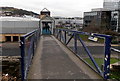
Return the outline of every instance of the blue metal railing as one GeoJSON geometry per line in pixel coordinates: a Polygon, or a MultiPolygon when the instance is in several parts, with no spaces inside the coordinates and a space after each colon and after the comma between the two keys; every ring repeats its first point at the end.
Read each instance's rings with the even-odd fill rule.
{"type": "Polygon", "coordinates": [[[37,43],[40,37],[40,30],[38,29],[34,30],[33,31],[26,34],[20,37],[20,41],[21,39],[20,43],[21,47],[20,45],[21,53],[21,69],[22,81],[24,81],[27,77],[27,75],[29,68],[30,65],[33,57],[34,55],[35,50],[37,46],[37,43]]]}
{"type": "MultiPolygon", "coordinates": [[[[101,70],[93,57],[91,53],[87,47],[84,42],[79,35],[81,34],[85,35],[89,35],[90,37],[91,34],[86,32],[76,31],[74,31],[66,29],[54,29],[54,36],[55,36],[62,42],[67,46],[73,38],[74,40],[74,50],[72,50],[75,54],[79,56],[78,51],[78,42],[77,41],[79,40],[81,44],[84,48],[87,54],[96,68],[98,73],[103,77],[105,78],[103,79],[109,79],[110,65],[110,56],[111,48],[110,50],[111,46],[111,38],[112,40],[111,36],[107,35],[96,34],[92,34],[92,36],[103,38],[105,39],[104,48],[104,63],[103,68],[104,66],[104,71],[101,71],[101,70]],[[67,36],[68,34],[66,33],[71,33],[70,37],[67,41],[67,36]]],[[[94,70],[93,67],[92,67],[89,65],[93,70],[94,70]]]]}

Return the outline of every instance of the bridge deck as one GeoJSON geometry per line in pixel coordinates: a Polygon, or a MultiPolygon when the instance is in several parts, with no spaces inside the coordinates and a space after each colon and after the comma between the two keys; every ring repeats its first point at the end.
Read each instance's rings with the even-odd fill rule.
{"type": "Polygon", "coordinates": [[[33,61],[28,74],[28,79],[102,79],[102,77],[101,77],[95,72],[85,64],[77,57],[67,48],[53,36],[49,36],[46,35],[42,36],[41,35],[40,43],[39,41],[38,47],[36,51],[36,53],[33,59],[33,61]]]}

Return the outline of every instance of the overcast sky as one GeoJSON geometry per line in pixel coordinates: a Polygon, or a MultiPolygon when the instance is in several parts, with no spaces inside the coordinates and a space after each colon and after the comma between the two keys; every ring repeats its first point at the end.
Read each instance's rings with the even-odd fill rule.
{"type": "Polygon", "coordinates": [[[52,16],[64,16],[71,17],[75,16],[73,17],[82,16],[83,14],[83,12],[89,11],[93,8],[102,8],[103,6],[103,0],[0,0],[0,7],[4,6],[5,8],[5,6],[19,8],[31,11],[38,13],[40,13],[40,11],[44,8],[46,8],[52,12],[52,16]]]}

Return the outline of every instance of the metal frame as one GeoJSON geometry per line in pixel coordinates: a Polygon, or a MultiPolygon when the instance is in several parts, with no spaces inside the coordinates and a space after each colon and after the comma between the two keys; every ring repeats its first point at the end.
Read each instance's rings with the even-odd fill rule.
{"type": "Polygon", "coordinates": [[[28,70],[31,63],[32,59],[34,55],[34,52],[37,46],[37,43],[40,37],[40,29],[35,29],[37,30],[33,30],[33,31],[22,36],[20,38],[21,41],[20,42],[21,56],[21,69],[22,81],[24,81],[27,77],[28,70]],[[26,45],[25,41],[29,38],[31,38],[30,41],[30,45],[28,49],[28,50],[25,50],[26,46],[26,45]],[[27,51],[28,52],[27,56],[25,56],[26,52],[27,51]]]}
{"type": "MultiPolygon", "coordinates": [[[[105,44],[104,59],[104,72],[102,72],[100,68],[98,66],[98,64],[97,64],[92,56],[92,55],[89,50],[86,46],[84,42],[80,37],[79,34],[90,35],[91,35],[90,33],[78,31],[74,31],[66,29],[54,29],[54,34],[56,37],[57,38],[67,46],[73,37],[74,39],[74,48],[73,52],[78,55],[77,53],[78,49],[78,41],[77,43],[78,39],[80,43],[81,43],[88,55],[91,60],[96,68],[98,73],[102,76],[105,78],[103,79],[109,79],[110,65],[110,55],[111,49],[110,51],[111,45],[111,39],[112,37],[108,35],[95,34],[91,34],[94,36],[98,37],[102,38],[101,37],[105,39],[105,44]],[[68,34],[65,32],[71,32],[72,33],[71,37],[67,40],[66,35],[68,34]]],[[[90,65],[89,66],[92,68],[90,65]]]]}
{"type": "MultiPolygon", "coordinates": [[[[76,55],[78,55],[77,50],[78,52],[78,40],[81,43],[88,55],[91,60],[96,68],[98,73],[103,77],[105,78],[103,79],[109,79],[110,65],[110,56],[111,48],[110,50],[111,46],[111,39],[112,37],[107,35],[93,34],[92,35],[96,37],[100,37],[105,38],[105,50],[104,55],[105,53],[104,58],[104,72],[101,71],[97,64],[92,56],[92,55],[89,50],[86,46],[84,42],[80,37],[79,34],[90,35],[91,35],[90,33],[77,31],[73,31],[66,29],[54,29],[53,33],[55,36],[56,37],[67,46],[72,39],[73,37],[74,41],[74,50],[73,50],[76,55]],[[71,32],[72,34],[70,38],[68,40],[66,36],[67,36],[67,32],[71,32]]],[[[27,74],[29,67],[31,63],[32,58],[34,55],[34,50],[36,49],[37,45],[37,43],[40,37],[41,31],[40,29],[36,30],[35,30],[25,35],[21,36],[21,38],[19,39],[21,39],[20,43],[21,47],[20,45],[21,51],[21,67],[22,77],[22,81],[23,81],[27,78],[27,74]],[[27,38],[30,38],[31,36],[30,45],[28,52],[29,53],[28,56],[29,59],[27,60],[28,62],[27,66],[28,65],[26,68],[28,69],[25,69],[25,62],[24,64],[25,58],[25,44],[26,46],[25,42],[27,38]]],[[[90,65],[89,66],[92,68],[90,65]]]]}
{"type": "Polygon", "coordinates": [[[51,28],[52,26],[51,31],[51,33],[52,35],[54,30],[53,30],[55,27],[55,21],[52,17],[48,16],[44,16],[46,17],[41,18],[40,23],[41,34],[42,34],[43,28],[43,22],[51,22],[51,28]],[[48,17],[49,19],[47,20],[44,18],[48,17]],[[50,19],[51,17],[53,19],[50,19]]]}

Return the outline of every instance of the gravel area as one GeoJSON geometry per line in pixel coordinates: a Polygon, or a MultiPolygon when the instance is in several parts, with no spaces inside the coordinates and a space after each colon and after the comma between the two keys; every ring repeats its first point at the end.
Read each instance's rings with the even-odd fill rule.
{"type": "Polygon", "coordinates": [[[4,43],[0,43],[0,60],[2,60],[2,64],[0,64],[0,68],[3,68],[1,69],[0,70],[2,77],[1,76],[2,81],[18,81],[18,80],[20,76],[20,59],[19,61],[20,56],[20,52],[19,43],[17,42],[8,42],[4,43]]]}

